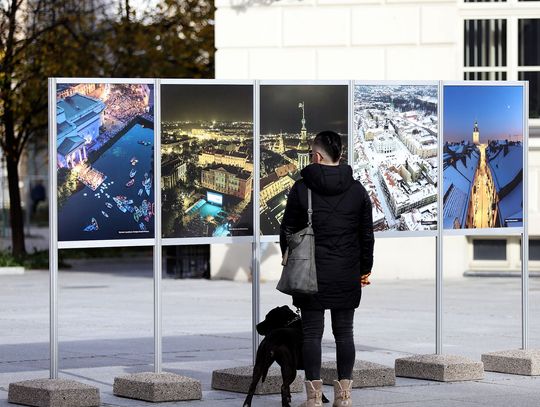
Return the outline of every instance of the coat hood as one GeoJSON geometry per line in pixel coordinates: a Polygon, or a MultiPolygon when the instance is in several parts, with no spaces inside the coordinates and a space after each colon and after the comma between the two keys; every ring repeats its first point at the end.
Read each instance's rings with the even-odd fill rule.
{"type": "Polygon", "coordinates": [[[338,195],[348,190],[354,181],[352,174],[352,168],[348,165],[329,166],[320,164],[310,164],[301,171],[301,174],[307,187],[321,195],[338,195]]]}

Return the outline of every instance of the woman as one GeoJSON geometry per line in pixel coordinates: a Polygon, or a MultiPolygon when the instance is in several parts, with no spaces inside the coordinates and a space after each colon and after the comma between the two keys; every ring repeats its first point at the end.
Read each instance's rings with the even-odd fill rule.
{"type": "Polygon", "coordinates": [[[301,310],[304,335],[303,358],[306,379],[307,407],[322,406],[321,354],[321,344],[324,328],[324,313],[326,309],[331,309],[332,328],[336,344],[338,380],[334,382],[335,398],[333,407],[351,407],[352,372],[355,360],[355,349],[353,337],[353,321],[355,309],[360,305],[361,287],[367,285],[373,262],[374,237],[373,233],[371,201],[365,188],[357,181],[353,179],[351,166],[339,164],[342,152],[341,138],[336,132],[325,131],[316,135],[312,143],[311,163],[301,171],[302,178],[294,184],[289,195],[281,227],[280,240],[282,255],[287,249],[287,236],[307,226],[308,187],[312,192],[313,226],[315,237],[315,253],[318,288],[318,293],[313,295],[293,295],[293,304],[301,310]]]}

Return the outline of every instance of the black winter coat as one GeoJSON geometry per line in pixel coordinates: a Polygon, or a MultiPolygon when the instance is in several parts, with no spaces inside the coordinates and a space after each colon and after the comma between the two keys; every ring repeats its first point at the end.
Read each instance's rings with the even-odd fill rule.
{"type": "Polygon", "coordinates": [[[370,273],[373,263],[374,237],[373,233],[371,201],[367,192],[360,182],[353,179],[351,167],[347,165],[329,166],[318,164],[311,164],[301,171],[302,178],[295,183],[290,192],[281,226],[280,243],[282,254],[287,250],[286,236],[307,227],[307,186],[312,190],[313,226],[315,237],[315,252],[318,286],[318,293],[313,295],[293,295],[293,304],[299,308],[310,309],[333,309],[358,308],[361,296],[360,276],[370,273]]]}

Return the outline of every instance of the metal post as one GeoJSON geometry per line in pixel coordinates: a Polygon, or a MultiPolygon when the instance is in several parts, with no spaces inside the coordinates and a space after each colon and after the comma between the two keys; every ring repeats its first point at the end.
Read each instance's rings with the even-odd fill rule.
{"type": "Polygon", "coordinates": [[[56,80],[50,77],[48,81],[49,99],[49,307],[50,353],[50,379],[58,379],[58,235],[57,230],[58,226],[57,211],[57,173],[56,169],[57,165],[56,115],[56,80]]]}
{"type": "Polygon", "coordinates": [[[160,80],[156,79],[153,84],[154,88],[154,199],[157,216],[154,213],[155,237],[155,242],[153,254],[154,260],[153,270],[154,272],[153,280],[154,296],[154,373],[161,373],[162,369],[162,292],[161,288],[162,272],[162,261],[161,208],[161,111],[160,80]]]}
{"type": "Polygon", "coordinates": [[[348,163],[351,167],[353,166],[354,154],[354,134],[353,136],[354,126],[354,93],[355,85],[353,80],[350,80],[348,86],[348,116],[349,120],[348,127],[348,153],[347,157],[348,163]]]}
{"type": "Polygon", "coordinates": [[[443,201],[442,197],[443,189],[443,119],[442,111],[443,99],[443,91],[444,87],[442,81],[438,84],[438,120],[439,124],[438,139],[439,152],[438,169],[438,205],[437,214],[438,218],[437,225],[436,248],[436,274],[435,278],[436,288],[436,330],[435,351],[437,355],[442,355],[442,334],[443,314],[442,310],[443,296],[443,201]]]}
{"type": "Polygon", "coordinates": [[[529,343],[529,275],[528,271],[529,253],[528,218],[528,137],[529,133],[528,122],[529,113],[528,102],[528,90],[529,92],[528,82],[525,82],[524,91],[524,112],[523,155],[523,231],[521,237],[521,247],[522,251],[521,272],[522,272],[521,279],[522,284],[521,288],[522,306],[522,349],[528,349],[529,343]]]}
{"type": "Polygon", "coordinates": [[[257,332],[256,327],[260,320],[260,263],[261,259],[260,240],[260,149],[260,117],[259,83],[257,80],[253,86],[254,106],[254,110],[253,114],[254,122],[253,149],[253,210],[253,228],[254,242],[252,245],[252,354],[253,364],[255,364],[256,355],[259,343],[259,336],[257,332]]]}

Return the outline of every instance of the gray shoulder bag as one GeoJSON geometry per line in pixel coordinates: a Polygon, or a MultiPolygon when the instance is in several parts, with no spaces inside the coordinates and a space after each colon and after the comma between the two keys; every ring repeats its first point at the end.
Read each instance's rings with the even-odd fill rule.
{"type": "Polygon", "coordinates": [[[307,227],[294,234],[287,236],[287,250],[284,255],[282,265],[284,266],[281,277],[276,288],[280,291],[288,295],[301,294],[314,294],[318,292],[316,267],[315,260],[315,247],[314,234],[312,226],[312,208],[311,191],[308,187],[308,223],[307,227]]]}

